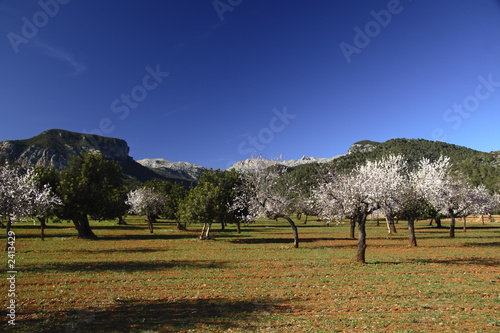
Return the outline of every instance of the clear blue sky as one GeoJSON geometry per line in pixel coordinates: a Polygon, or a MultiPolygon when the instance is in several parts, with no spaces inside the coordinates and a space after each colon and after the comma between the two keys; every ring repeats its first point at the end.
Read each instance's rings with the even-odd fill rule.
{"type": "Polygon", "coordinates": [[[444,141],[484,151],[500,150],[500,0],[305,1],[233,0],[100,1],[96,0],[0,0],[0,140],[29,138],[51,128],[98,133],[127,140],[134,159],[163,158],[173,161],[186,161],[214,168],[226,168],[233,162],[250,157],[251,152],[261,152],[266,158],[283,155],[285,159],[296,159],[302,156],[329,157],[345,153],[352,143],[361,140],[384,141],[393,138],[420,138],[444,141]]]}

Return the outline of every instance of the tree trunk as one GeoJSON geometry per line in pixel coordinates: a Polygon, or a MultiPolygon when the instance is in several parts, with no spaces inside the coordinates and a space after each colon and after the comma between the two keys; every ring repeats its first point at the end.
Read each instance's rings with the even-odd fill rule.
{"type": "Polygon", "coordinates": [[[411,243],[408,245],[416,247],[417,245],[415,234],[414,223],[415,222],[414,218],[410,217],[409,216],[408,220],[409,242],[411,243]]]}
{"type": "Polygon", "coordinates": [[[430,221],[429,226],[432,226],[434,218],[431,218],[430,221]]]}
{"type": "Polygon", "coordinates": [[[119,217],[118,220],[118,225],[127,225],[127,224],[123,218],[124,217],[119,217]]]}
{"type": "Polygon", "coordinates": [[[492,214],[490,213],[488,214],[489,218],[489,222],[492,223],[493,221],[492,214]]]}
{"type": "Polygon", "coordinates": [[[355,239],[355,228],[356,224],[354,219],[352,217],[350,220],[350,238],[355,239]]]}
{"type": "Polygon", "coordinates": [[[177,219],[176,221],[177,229],[180,231],[185,231],[187,230],[186,226],[181,224],[177,219]]]}
{"type": "Polygon", "coordinates": [[[397,233],[394,220],[394,216],[386,215],[387,226],[388,228],[388,233],[391,234],[397,233]]]}
{"type": "Polygon", "coordinates": [[[5,251],[8,251],[9,245],[9,234],[12,223],[10,216],[9,215],[6,225],[6,246],[5,251]]]}
{"type": "Polygon", "coordinates": [[[46,217],[44,216],[42,217],[39,218],[39,219],[41,226],[41,230],[40,228],[41,234],[41,239],[43,242],[44,238],[44,231],[46,227],[46,217]]]}
{"type": "Polygon", "coordinates": [[[236,221],[237,230],[237,234],[240,234],[241,232],[241,225],[240,221],[236,221]]]}
{"type": "Polygon", "coordinates": [[[78,232],[78,238],[83,239],[97,239],[97,237],[93,232],[90,227],[87,215],[83,215],[72,220],[78,232]]]}
{"type": "Polygon", "coordinates": [[[436,217],[435,220],[437,229],[438,228],[442,228],[441,222],[441,218],[440,217],[436,217]]]}
{"type": "Polygon", "coordinates": [[[466,218],[464,215],[463,220],[463,231],[466,232],[467,231],[466,226],[466,218]]]}
{"type": "Polygon", "coordinates": [[[356,261],[361,263],[365,263],[365,253],[367,245],[366,244],[366,232],[365,228],[366,220],[366,216],[359,217],[358,224],[358,233],[359,231],[358,238],[358,250],[356,256],[356,261]]]}
{"type": "Polygon", "coordinates": [[[298,248],[299,246],[299,241],[298,230],[295,224],[291,218],[286,215],[280,215],[277,217],[285,218],[283,219],[287,220],[290,225],[291,226],[294,233],[294,248],[298,248]]]}
{"type": "Polygon", "coordinates": [[[154,231],[153,227],[153,223],[152,218],[148,217],[147,222],[150,233],[153,233],[154,231]]]}
{"type": "Polygon", "coordinates": [[[208,223],[208,227],[207,227],[205,232],[206,232],[204,240],[205,239],[209,239],[210,235],[211,224],[213,223],[208,223]]]}
{"type": "Polygon", "coordinates": [[[399,219],[397,215],[395,217],[395,224],[398,224],[399,223],[399,219]]]}
{"type": "Polygon", "coordinates": [[[482,225],[486,224],[484,222],[484,214],[482,214],[481,217],[482,225]]]}
{"type": "Polygon", "coordinates": [[[376,219],[377,225],[378,228],[380,225],[380,219],[378,215],[376,219]]]}
{"type": "Polygon", "coordinates": [[[455,236],[455,216],[452,215],[451,218],[450,227],[449,236],[450,238],[454,238],[455,236]]]}
{"type": "Polygon", "coordinates": [[[306,224],[308,220],[308,216],[306,213],[305,216],[304,224],[306,224]]]}
{"type": "Polygon", "coordinates": [[[201,233],[199,237],[199,239],[203,240],[205,236],[205,230],[207,226],[207,223],[204,223],[203,226],[201,233]]]}

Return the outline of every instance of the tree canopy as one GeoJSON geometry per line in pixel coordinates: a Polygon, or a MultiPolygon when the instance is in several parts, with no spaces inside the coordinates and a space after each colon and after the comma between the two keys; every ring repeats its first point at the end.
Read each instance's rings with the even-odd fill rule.
{"type": "Polygon", "coordinates": [[[64,204],[63,208],[59,212],[59,217],[65,219],[72,220],[78,232],[79,238],[97,238],[90,227],[88,217],[98,220],[119,218],[126,214],[125,200],[126,192],[120,172],[121,168],[116,162],[107,159],[103,156],[99,154],[88,154],[86,155],[72,158],[67,169],[62,172],[61,180],[56,192],[60,195],[64,204]]]}

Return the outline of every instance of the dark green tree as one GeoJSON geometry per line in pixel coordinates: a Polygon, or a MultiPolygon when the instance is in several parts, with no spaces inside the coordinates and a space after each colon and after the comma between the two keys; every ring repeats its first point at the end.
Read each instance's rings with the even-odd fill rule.
{"type": "Polygon", "coordinates": [[[181,224],[178,215],[179,208],[181,203],[187,195],[188,191],[180,184],[158,179],[148,180],[144,185],[146,187],[152,188],[156,191],[164,196],[164,205],[160,213],[161,216],[168,220],[175,220],[179,230],[186,230],[186,224],[181,224]]]}
{"type": "Polygon", "coordinates": [[[119,218],[124,216],[126,212],[126,206],[123,204],[126,198],[126,192],[123,181],[121,177],[121,167],[115,162],[107,159],[103,156],[99,154],[89,154],[72,158],[67,169],[62,172],[61,177],[61,181],[57,189],[57,193],[65,204],[59,212],[59,217],[63,219],[72,220],[78,232],[78,237],[85,239],[95,239],[97,237],[90,228],[89,217],[99,220],[119,218]]]}
{"type": "Polygon", "coordinates": [[[239,233],[240,229],[240,220],[229,208],[232,204],[235,189],[241,180],[239,174],[236,170],[226,171],[209,169],[205,171],[200,178],[200,180],[196,187],[191,190],[181,204],[178,214],[181,221],[203,223],[203,228],[199,239],[209,239],[212,223],[217,222],[221,224],[221,229],[225,228],[226,223],[236,223],[239,233]]]}

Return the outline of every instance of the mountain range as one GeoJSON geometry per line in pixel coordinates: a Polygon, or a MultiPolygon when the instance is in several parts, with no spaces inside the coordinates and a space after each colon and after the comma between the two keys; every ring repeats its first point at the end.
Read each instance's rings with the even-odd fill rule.
{"type": "MultiPolygon", "coordinates": [[[[17,164],[23,167],[38,166],[50,167],[60,170],[66,168],[72,156],[81,154],[98,152],[121,165],[123,173],[126,179],[134,183],[140,183],[155,178],[181,183],[187,186],[197,181],[206,168],[201,166],[186,162],[171,162],[162,158],[135,160],[129,156],[129,148],[126,141],[119,139],[73,132],[57,129],[52,129],[43,132],[35,137],[23,140],[12,140],[0,142],[0,163],[8,162],[17,164]]],[[[492,187],[497,186],[500,176],[500,151],[487,153],[451,144],[420,139],[392,139],[382,143],[378,142],[365,140],[354,143],[345,154],[327,158],[319,158],[304,156],[298,160],[278,161],[278,163],[288,166],[295,173],[298,178],[305,177],[311,173],[314,165],[321,163],[333,163],[339,169],[351,167],[364,160],[388,154],[404,154],[412,163],[423,157],[434,159],[442,155],[449,156],[454,164],[477,182],[485,180],[492,187]]],[[[247,172],[276,163],[276,161],[262,158],[254,158],[235,163],[230,169],[236,169],[243,172],[247,172]]]]}

